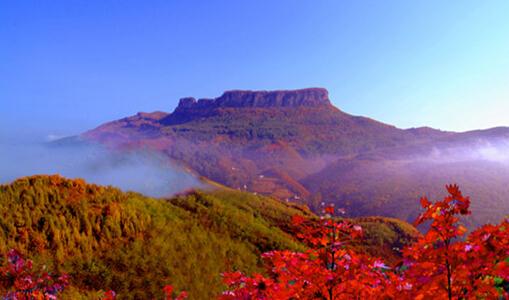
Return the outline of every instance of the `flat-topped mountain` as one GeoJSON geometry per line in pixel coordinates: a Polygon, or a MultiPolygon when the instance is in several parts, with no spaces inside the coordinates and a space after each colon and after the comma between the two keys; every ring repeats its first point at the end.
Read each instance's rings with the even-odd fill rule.
{"type": "Polygon", "coordinates": [[[281,109],[312,107],[332,108],[328,95],[328,90],[321,88],[307,88],[309,89],[270,91],[246,91],[242,90],[226,91],[221,96],[214,99],[196,99],[192,97],[181,98],[174,112],[160,122],[167,125],[173,125],[188,122],[194,119],[199,118],[209,117],[220,114],[223,109],[260,109],[264,108],[281,109]]]}
{"type": "Polygon", "coordinates": [[[184,138],[191,141],[218,140],[234,145],[262,146],[288,144],[301,155],[307,156],[324,155],[346,155],[400,144],[445,134],[436,130],[403,130],[368,118],[349,115],[334,107],[329,100],[327,91],[321,87],[288,91],[229,91],[214,99],[182,98],[175,110],[169,114],[160,112],[150,113],[143,113],[106,124],[84,134],[85,137],[90,137],[110,143],[120,135],[124,136],[120,143],[130,143],[140,136],[155,134],[160,137],[184,138]],[[363,140],[355,140],[352,138],[361,136],[363,140]]]}
{"type": "MultiPolygon", "coordinates": [[[[444,184],[458,182],[488,206],[480,204],[476,208],[486,210],[484,218],[496,219],[509,212],[509,203],[501,198],[508,188],[504,183],[509,177],[507,165],[486,161],[486,147],[497,147],[508,144],[509,128],[501,128],[462,133],[446,132],[427,127],[402,129],[369,118],[347,114],[332,105],[326,89],[319,88],[282,91],[228,91],[213,99],[182,98],[173,113],[142,113],[102,125],[81,135],[81,139],[98,142],[116,149],[148,149],[159,152],[196,173],[230,187],[273,196],[282,199],[305,202],[316,208],[321,201],[331,201],[349,208],[351,215],[385,215],[411,220],[417,213],[413,204],[422,194],[442,191],[444,184]],[[497,211],[490,208],[497,203],[497,211]],[[472,150],[479,155],[472,157],[472,150]]],[[[477,216],[483,217],[483,213],[476,212],[477,216]]]]}
{"type": "Polygon", "coordinates": [[[205,108],[232,107],[288,107],[311,106],[331,105],[328,95],[328,91],[323,88],[306,88],[308,89],[292,90],[262,91],[236,90],[228,91],[224,92],[222,96],[214,99],[201,99],[197,100],[191,97],[181,99],[176,110],[177,113],[180,109],[195,108],[205,108]]]}

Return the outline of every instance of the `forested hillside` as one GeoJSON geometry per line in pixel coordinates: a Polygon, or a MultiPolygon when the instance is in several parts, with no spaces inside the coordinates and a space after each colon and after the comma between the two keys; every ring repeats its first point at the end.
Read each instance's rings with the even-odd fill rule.
{"type": "MultiPolygon", "coordinates": [[[[151,199],[136,193],[125,193],[115,188],[88,184],[79,179],[71,180],[56,176],[34,176],[22,178],[10,184],[0,186],[0,253],[5,254],[10,249],[15,249],[25,256],[34,260],[34,269],[42,270],[44,266],[53,272],[66,273],[70,275],[70,287],[64,291],[64,296],[72,298],[93,298],[108,290],[114,290],[120,298],[132,298],[145,299],[163,296],[162,287],[170,283],[178,290],[188,290],[191,299],[206,299],[219,294],[224,288],[220,274],[224,272],[239,271],[249,274],[261,270],[261,253],[277,249],[304,250],[304,246],[293,237],[295,229],[290,221],[294,215],[316,218],[304,207],[288,204],[269,198],[225,189],[207,192],[201,191],[191,192],[168,199],[151,199]]],[[[418,233],[410,225],[396,220],[374,218],[357,220],[366,230],[366,239],[354,246],[361,251],[385,256],[389,261],[399,255],[394,249],[416,239],[418,233]]]]}

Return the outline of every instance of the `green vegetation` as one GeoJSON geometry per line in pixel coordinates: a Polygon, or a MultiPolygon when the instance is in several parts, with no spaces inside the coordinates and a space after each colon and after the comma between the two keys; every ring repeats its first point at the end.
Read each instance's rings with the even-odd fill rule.
{"type": "MultiPolygon", "coordinates": [[[[209,192],[195,191],[166,200],[152,199],[136,193],[125,193],[115,188],[87,184],[82,180],[71,180],[56,176],[34,176],[19,179],[11,184],[0,186],[0,253],[5,253],[10,249],[17,249],[25,256],[34,260],[35,269],[41,269],[45,265],[51,271],[69,273],[71,286],[66,289],[64,296],[74,299],[95,299],[102,291],[113,290],[122,298],[150,299],[163,297],[162,286],[171,283],[178,290],[188,290],[191,299],[208,299],[224,290],[220,276],[221,272],[241,271],[247,274],[262,270],[260,256],[262,252],[279,249],[303,250],[303,246],[291,236],[292,229],[291,220],[293,215],[313,216],[307,208],[256,195],[225,189],[209,192]]],[[[409,225],[390,227],[379,233],[374,223],[383,222],[380,218],[375,221],[364,219],[361,224],[366,225],[367,251],[374,251],[382,245],[386,246],[399,240],[393,236],[409,225]]]]}
{"type": "Polygon", "coordinates": [[[420,235],[415,227],[405,222],[398,219],[382,217],[362,217],[351,220],[356,224],[360,225],[364,232],[364,236],[359,243],[355,245],[357,249],[374,257],[383,257],[387,263],[391,263],[395,262],[401,258],[397,254],[407,245],[409,245],[416,241],[418,236],[420,235]]]}
{"type": "Polygon", "coordinates": [[[264,205],[261,198],[228,192],[213,194],[195,192],[166,201],[151,199],[135,193],[123,193],[115,188],[84,184],[83,180],[68,180],[57,176],[21,178],[10,185],[0,186],[0,252],[5,253],[11,248],[18,249],[28,257],[32,257],[37,265],[46,264],[53,269],[70,274],[72,285],[81,290],[114,290],[120,295],[145,299],[162,296],[161,287],[170,282],[178,289],[188,290],[195,298],[205,299],[220,292],[222,286],[220,273],[229,270],[242,270],[249,273],[258,270],[260,253],[272,249],[298,249],[302,247],[267,218],[276,214],[290,219],[290,215],[300,212],[275,201],[264,205]]]}

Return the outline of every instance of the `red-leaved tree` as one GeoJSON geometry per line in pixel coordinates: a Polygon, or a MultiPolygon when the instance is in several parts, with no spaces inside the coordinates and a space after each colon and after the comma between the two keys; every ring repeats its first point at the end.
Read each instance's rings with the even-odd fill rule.
{"type": "Polygon", "coordinates": [[[507,264],[505,260],[509,255],[509,231],[507,220],[498,226],[486,225],[471,233],[465,241],[461,239],[468,230],[459,223],[459,216],[465,216],[470,214],[470,199],[463,196],[457,185],[446,186],[449,195],[441,201],[432,203],[426,198],[421,198],[421,206],[426,210],[417,218],[416,225],[430,222],[428,231],[414,244],[404,249],[405,264],[409,267],[404,276],[412,283],[412,296],[418,299],[468,299],[473,298],[496,299],[506,292],[496,288],[495,279],[507,280],[507,264]]]}
{"type": "Polygon", "coordinates": [[[293,222],[300,230],[296,237],[312,248],[302,253],[289,251],[274,251],[263,254],[263,258],[265,262],[268,276],[257,274],[250,277],[238,272],[223,274],[225,282],[230,288],[220,298],[224,300],[235,299],[360,299],[394,297],[407,286],[403,278],[389,271],[388,267],[380,260],[351,250],[348,246],[351,241],[362,236],[362,228],[347,221],[334,218],[335,208],[329,205],[325,210],[325,217],[319,221],[313,220],[307,220],[299,216],[293,217],[293,222]]]}
{"type": "Polygon", "coordinates": [[[6,263],[0,267],[0,297],[5,300],[43,299],[56,299],[58,294],[68,285],[68,276],[65,274],[58,276],[53,275],[45,271],[41,273],[33,272],[32,260],[26,260],[15,250],[10,250],[6,256],[6,263]]]}
{"type": "Polygon", "coordinates": [[[467,229],[459,223],[459,216],[466,216],[470,214],[470,201],[468,197],[464,197],[456,184],[446,187],[449,195],[441,201],[432,203],[425,198],[420,200],[424,211],[417,219],[416,226],[428,222],[429,230],[414,243],[403,250],[403,259],[397,268],[389,268],[380,260],[354,251],[348,247],[349,243],[362,235],[362,229],[348,221],[334,218],[334,207],[330,206],[325,209],[325,217],[319,222],[298,216],[294,217],[293,221],[300,231],[296,236],[312,249],[302,253],[289,251],[272,251],[263,255],[268,275],[256,274],[250,276],[237,272],[223,274],[225,282],[229,288],[220,298],[224,300],[241,299],[436,299],[491,299],[508,298],[507,287],[509,280],[509,223],[506,219],[499,225],[486,225],[471,233],[467,238],[463,239],[467,229]]]}

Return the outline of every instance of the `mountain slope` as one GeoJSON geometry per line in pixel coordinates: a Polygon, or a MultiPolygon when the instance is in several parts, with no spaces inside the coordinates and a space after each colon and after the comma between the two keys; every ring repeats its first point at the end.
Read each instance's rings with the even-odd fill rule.
{"type": "MultiPolygon", "coordinates": [[[[212,192],[195,191],[164,200],[148,198],[136,193],[124,193],[115,188],[86,184],[82,179],[71,180],[56,176],[34,176],[19,179],[8,185],[0,185],[0,255],[13,247],[34,260],[36,268],[46,265],[52,270],[70,273],[72,287],[64,298],[75,299],[80,295],[93,299],[98,299],[94,291],[114,289],[122,299],[149,299],[162,297],[162,286],[171,283],[177,288],[189,291],[191,299],[209,299],[222,291],[221,272],[237,270],[249,273],[261,271],[260,253],[276,249],[304,249],[288,232],[292,232],[291,217],[297,214],[314,217],[308,210],[294,204],[283,203],[273,199],[230,190],[219,190],[212,192]]],[[[378,219],[361,222],[367,229],[365,242],[358,245],[362,250],[387,256],[389,261],[397,255],[392,249],[415,238],[417,233],[410,225],[391,220],[378,219]],[[381,231],[372,225],[381,223],[389,230],[381,231]]]]}
{"type": "Polygon", "coordinates": [[[508,203],[503,196],[506,191],[504,181],[509,180],[507,163],[493,162],[486,154],[486,148],[503,146],[499,152],[509,152],[509,128],[499,128],[461,133],[445,132],[426,127],[403,130],[368,118],[349,115],[332,106],[326,89],[313,88],[293,91],[229,91],[214,99],[183,98],[173,113],[141,113],[131,117],[105,124],[81,135],[78,139],[102,143],[116,149],[150,149],[164,154],[170,159],[190,168],[195,173],[230,187],[308,204],[318,210],[320,201],[332,201],[349,207],[352,216],[381,215],[398,217],[411,222],[416,214],[414,202],[425,193],[440,195],[445,184],[458,182],[475,197],[481,207],[487,208],[473,224],[496,220],[502,215],[509,213],[508,203]]]}
{"type": "Polygon", "coordinates": [[[202,142],[212,142],[230,147],[248,146],[248,148],[257,150],[262,146],[282,143],[293,149],[302,157],[311,157],[319,155],[346,155],[423,140],[427,140],[431,137],[444,136],[446,133],[431,129],[403,130],[368,118],[349,115],[332,106],[326,90],[318,88],[290,91],[228,91],[218,98],[206,99],[183,98],[173,113],[165,114],[160,112],[150,113],[140,113],[135,116],[108,123],[84,134],[83,137],[105,143],[126,146],[141,141],[149,140],[149,145],[157,146],[158,141],[164,147],[162,139],[171,145],[181,138],[195,143],[202,142]],[[362,136],[362,140],[354,139],[362,136]]]}
{"type": "Polygon", "coordinates": [[[288,222],[291,215],[303,212],[275,201],[242,196],[233,192],[216,195],[197,192],[173,198],[168,201],[158,201],[132,193],[122,193],[118,189],[87,184],[80,180],[68,180],[57,176],[23,178],[0,188],[0,243],[0,252],[4,253],[11,248],[16,248],[36,258],[36,262],[51,264],[54,268],[69,272],[73,280],[73,285],[85,290],[112,289],[121,294],[147,299],[156,296],[161,297],[161,286],[170,282],[179,288],[188,290],[197,298],[207,298],[219,293],[221,286],[220,272],[238,269],[250,272],[258,270],[259,254],[272,249],[297,249],[302,248],[289,235],[277,228],[276,221],[284,220],[288,222]],[[265,217],[265,213],[272,217],[275,213],[279,219],[265,217]],[[242,201],[234,199],[241,196],[242,201]]]}
{"type": "Polygon", "coordinates": [[[368,151],[427,140],[432,136],[446,134],[435,130],[422,130],[406,131],[367,118],[348,115],[331,105],[326,89],[313,88],[293,91],[254,92],[248,91],[230,91],[215,99],[205,99],[183,98],[173,113],[140,113],[135,116],[105,124],[82,135],[81,139],[99,142],[118,149],[147,148],[164,153],[171,159],[182,163],[201,175],[234,188],[244,188],[251,191],[276,196],[280,198],[307,197],[311,194],[298,181],[322,168],[335,159],[368,151]]]}

